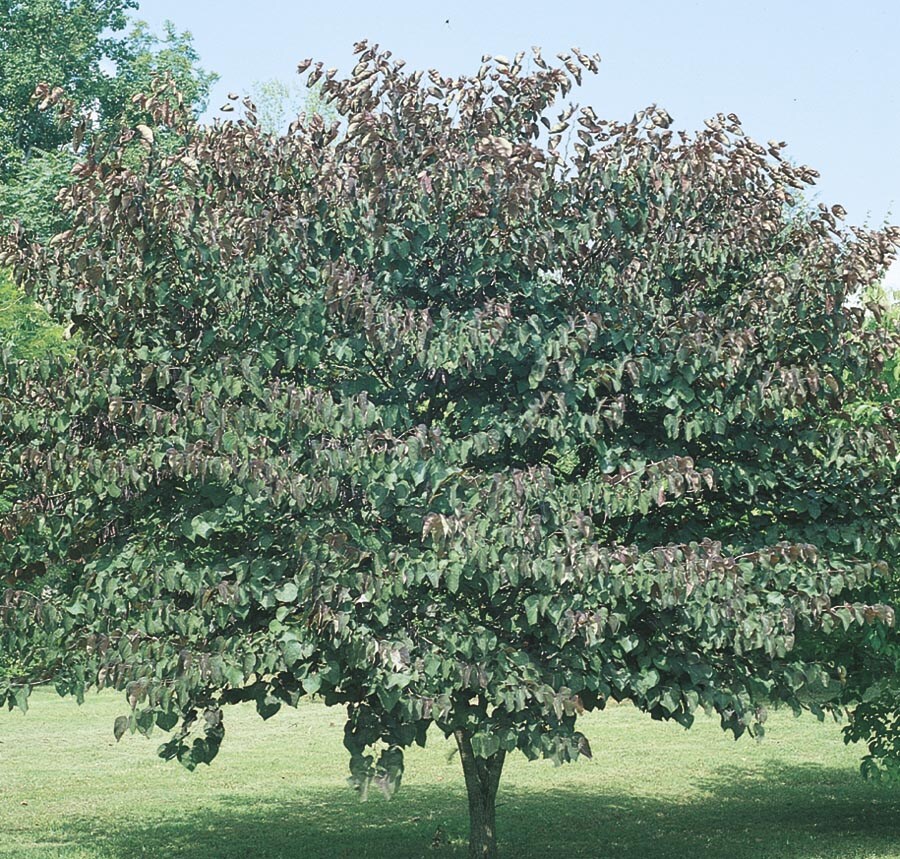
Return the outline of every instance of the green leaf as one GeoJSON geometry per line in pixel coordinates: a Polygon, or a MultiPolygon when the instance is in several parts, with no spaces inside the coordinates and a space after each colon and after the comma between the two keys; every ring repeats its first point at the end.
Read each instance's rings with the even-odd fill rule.
{"type": "Polygon", "coordinates": [[[295,583],[290,581],[285,583],[275,590],[275,596],[278,601],[285,603],[293,603],[296,601],[298,594],[298,588],[295,583]]]}

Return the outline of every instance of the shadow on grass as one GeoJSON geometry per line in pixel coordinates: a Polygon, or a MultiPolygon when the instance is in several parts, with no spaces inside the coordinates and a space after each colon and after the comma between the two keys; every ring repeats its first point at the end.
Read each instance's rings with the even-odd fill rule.
{"type": "MultiPolygon", "coordinates": [[[[698,786],[703,794],[669,799],[615,793],[599,786],[522,792],[500,790],[498,828],[503,857],[604,857],[608,859],[783,859],[810,859],[900,856],[900,789],[867,784],[843,770],[814,767],[773,767],[763,773],[724,769],[698,786]]],[[[102,832],[85,821],[69,830],[73,844],[93,843],[98,857],[124,859],[141,856],[189,859],[400,859],[465,857],[465,801],[458,789],[415,786],[402,789],[394,800],[359,803],[351,792],[302,793],[295,801],[236,796],[213,809],[172,808],[169,819],[126,821],[102,832]]]]}

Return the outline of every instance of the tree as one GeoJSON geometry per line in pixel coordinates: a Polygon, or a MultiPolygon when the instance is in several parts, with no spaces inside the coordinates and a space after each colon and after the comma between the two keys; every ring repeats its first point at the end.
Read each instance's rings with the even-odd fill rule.
{"type": "MultiPolygon", "coordinates": [[[[46,242],[72,225],[56,198],[59,190],[70,183],[82,143],[72,146],[73,123],[81,125],[80,135],[106,130],[115,125],[135,124],[149,118],[139,113],[131,98],[137,93],[149,91],[158,77],[173,80],[183,100],[199,115],[215,77],[201,68],[189,34],[166,22],[164,38],[154,36],[143,22],[135,22],[128,33],[119,33],[127,24],[126,11],[136,8],[136,3],[87,0],[24,0],[0,3],[0,223],[17,220],[30,238],[46,242]],[[64,98],[69,108],[65,115],[43,109],[35,93],[41,88],[49,102],[64,98]]],[[[62,329],[52,324],[45,311],[15,288],[4,270],[0,270],[0,347],[11,361],[32,361],[47,353],[63,356],[62,329]]],[[[4,454],[0,452],[0,511],[14,492],[4,454]]]]}
{"type": "Polygon", "coordinates": [[[110,76],[103,71],[104,62],[118,63],[126,58],[124,44],[114,35],[125,27],[128,10],[136,7],[134,0],[1,0],[0,5],[0,174],[5,173],[35,149],[50,151],[71,140],[71,129],[60,127],[53,116],[39,110],[32,98],[37,84],[46,81],[63,88],[68,96],[86,109],[104,106],[108,95],[110,76]]]}
{"type": "Polygon", "coordinates": [[[153,36],[143,22],[136,22],[129,33],[121,35],[128,23],[128,12],[137,8],[137,0],[0,0],[0,175],[14,168],[34,151],[50,152],[71,141],[72,127],[60,124],[54,114],[42,110],[33,96],[37,86],[45,82],[60,88],[81,113],[89,114],[96,121],[120,116],[129,109],[129,98],[139,91],[145,91],[151,76],[165,71],[174,75],[185,99],[201,108],[216,76],[201,70],[189,33],[180,33],[167,21],[163,39],[153,36]]]}
{"type": "MultiPolygon", "coordinates": [[[[71,145],[72,122],[60,122],[58,115],[42,110],[34,91],[43,84],[49,94],[57,86],[70,102],[70,116],[90,119],[90,132],[115,124],[135,124],[148,118],[137,112],[131,97],[150,90],[155,78],[166,76],[175,82],[181,96],[199,115],[216,76],[202,70],[189,33],[177,31],[171,22],[166,22],[163,39],[153,35],[142,21],[134,22],[130,31],[122,35],[128,9],[136,9],[136,3],[53,0],[27,0],[23,2],[0,2],[0,219],[14,219],[23,224],[29,235],[45,242],[72,225],[56,200],[57,192],[72,180],[71,171],[79,158],[71,145]]],[[[15,288],[4,271],[0,269],[0,347],[11,361],[33,361],[45,354],[65,355],[62,329],[52,324],[45,311],[15,288]]],[[[8,513],[18,488],[9,482],[11,473],[4,451],[0,453],[0,514],[8,513]]],[[[0,655],[0,674],[8,670],[0,655]]]]}
{"type": "MultiPolygon", "coordinates": [[[[0,271],[0,349],[5,353],[7,361],[27,360],[45,354],[62,352],[64,347],[63,332],[57,327],[50,324],[45,311],[23,296],[13,285],[6,272],[0,271]]],[[[12,508],[15,498],[12,487],[4,484],[2,477],[9,469],[0,456],[0,515],[8,513],[12,508]]]]}
{"type": "MultiPolygon", "coordinates": [[[[7,362],[27,361],[51,354],[62,354],[67,350],[63,332],[58,326],[52,325],[45,311],[15,288],[7,273],[0,269],[0,352],[4,353],[7,362]]],[[[5,448],[0,454],[0,518],[9,515],[13,510],[19,494],[19,487],[9,480],[12,471],[5,448]]],[[[0,649],[0,677],[8,680],[23,667],[12,661],[0,649]]]]}
{"type": "Polygon", "coordinates": [[[218,76],[202,69],[189,32],[179,32],[169,21],[161,38],[151,33],[144,22],[136,21],[126,33],[128,11],[138,6],[131,0],[0,0],[0,212],[4,218],[18,218],[43,241],[68,227],[55,201],[57,191],[68,182],[76,157],[72,150],[73,125],[86,118],[85,129],[88,135],[116,124],[134,125],[146,121],[131,101],[134,94],[151,91],[154,78],[168,76],[174,80],[183,99],[199,114],[204,109],[210,88],[218,76]],[[47,101],[65,98],[71,108],[63,121],[58,112],[43,109],[47,101]],[[38,89],[43,87],[43,98],[34,97],[38,89]]]}
{"type": "Polygon", "coordinates": [[[651,716],[690,725],[698,708],[716,712],[726,730],[761,734],[766,704],[819,711],[841,701],[843,663],[817,648],[828,624],[867,629],[891,620],[891,607],[857,598],[892,573],[889,539],[898,525],[895,423],[846,429],[832,420],[872,393],[894,336],[844,301],[882,273],[898,241],[898,231],[843,230],[834,212],[789,214],[792,193],[815,177],[745,137],[734,117],[717,116],[696,136],[672,134],[666,113],[651,107],[626,124],[603,122],[588,108],[545,114],[598,61],[575,50],[559,68],[496,57],[471,78],[412,73],[362,42],[358,64],[346,81],[316,65],[308,77],[343,119],[329,126],[316,114],[280,138],[259,131],[257,117],[200,128],[168,98],[152,96],[139,105],[178,133],[176,150],[160,149],[150,127],[89,151],[65,197],[75,226],[46,248],[13,233],[3,255],[21,283],[81,335],[63,375],[46,360],[3,367],[0,423],[23,493],[3,522],[9,584],[0,609],[0,642],[21,667],[0,689],[0,699],[24,706],[35,675],[52,678],[63,694],[107,687],[124,690],[131,709],[114,731],[175,730],[160,752],[191,767],[212,759],[224,735],[223,707],[252,699],[263,718],[311,693],[347,709],[345,739],[354,786],[394,792],[403,773],[403,750],[435,727],[458,744],[468,790],[473,858],[496,855],[495,799],[506,754],[515,751],[561,763],[592,753],[577,715],[626,698],[651,716]],[[572,157],[560,153],[561,133],[578,127],[572,157]]]}
{"type": "Polygon", "coordinates": [[[118,62],[116,72],[111,81],[111,96],[105,113],[134,125],[146,118],[137,111],[133,99],[135,95],[150,92],[156,79],[170,77],[177,91],[197,117],[207,108],[210,90],[218,79],[218,74],[203,69],[190,32],[178,30],[172,21],[165,21],[163,37],[158,36],[151,31],[146,22],[137,20],[122,41],[125,58],[118,62]]]}
{"type": "Polygon", "coordinates": [[[319,87],[307,88],[299,81],[288,83],[276,78],[255,82],[250,95],[257,120],[262,131],[274,134],[284,134],[292,122],[303,113],[307,114],[318,113],[328,122],[338,121],[336,111],[323,101],[319,87]]]}

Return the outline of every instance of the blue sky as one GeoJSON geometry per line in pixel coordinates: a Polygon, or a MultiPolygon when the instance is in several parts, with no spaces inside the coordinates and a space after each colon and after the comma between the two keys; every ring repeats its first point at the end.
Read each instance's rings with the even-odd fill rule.
{"type": "Polygon", "coordinates": [[[272,78],[293,80],[297,61],[309,56],[346,71],[353,65],[352,44],[364,36],[406,60],[409,68],[437,68],[448,75],[477,71],[483,53],[509,55],[539,44],[548,58],[574,45],[602,56],[600,75],[588,78],[572,99],[610,118],[624,119],[651,102],[666,108],[679,128],[694,129],[715,112],[735,112],[753,138],[787,140],[789,158],[819,169],[818,199],[829,204],[841,202],[855,223],[900,222],[900,66],[896,47],[900,39],[900,2],[896,0],[859,0],[854,4],[832,0],[756,0],[632,0],[556,3],[443,0],[439,2],[286,2],[282,0],[200,0],[142,0],[138,15],[159,30],[166,19],[192,32],[204,66],[222,75],[211,104],[219,106],[230,89],[245,93],[256,80],[272,78]]]}

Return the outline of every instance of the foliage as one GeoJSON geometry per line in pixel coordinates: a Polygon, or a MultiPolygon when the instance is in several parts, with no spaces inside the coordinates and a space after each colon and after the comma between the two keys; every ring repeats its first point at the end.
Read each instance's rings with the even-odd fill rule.
{"type": "Polygon", "coordinates": [[[0,176],[13,168],[34,149],[50,151],[71,140],[71,130],[59,125],[55,117],[39,110],[32,98],[37,84],[46,81],[63,88],[69,97],[88,110],[104,107],[109,96],[110,76],[103,71],[104,62],[118,63],[127,59],[125,45],[116,34],[126,26],[127,11],[136,7],[134,0],[0,0],[0,176]]]}
{"type": "MultiPolygon", "coordinates": [[[[896,336],[844,302],[879,277],[895,249],[897,231],[844,230],[834,212],[790,215],[791,194],[815,177],[747,138],[734,117],[718,116],[696,136],[673,134],[666,113],[651,107],[626,124],[602,122],[590,108],[545,114],[597,60],[575,51],[557,68],[497,57],[470,78],[411,73],[363,42],[352,78],[343,81],[317,64],[309,77],[343,120],[329,126],[316,114],[281,138],[260,131],[255,117],[202,129],[162,93],[138,104],[175,135],[175,149],[161,147],[152,129],[128,130],[89,151],[65,197],[74,228],[43,248],[16,231],[5,246],[18,279],[82,336],[64,374],[55,358],[4,367],[0,421],[23,494],[3,523],[10,585],[0,610],[2,644],[31,670],[51,670],[60,692],[81,695],[86,687],[123,689],[131,707],[114,731],[179,728],[160,752],[191,767],[213,759],[224,733],[223,706],[252,699],[263,718],[313,692],[348,709],[345,737],[355,787],[393,793],[403,773],[403,751],[434,725],[458,742],[469,789],[473,857],[494,855],[494,797],[505,754],[516,750],[559,763],[592,754],[577,716],[627,698],[651,716],[690,725],[699,707],[715,713],[728,731],[761,733],[768,701],[818,711],[841,700],[843,666],[816,648],[828,628],[874,629],[893,619],[890,607],[863,598],[893,571],[899,515],[896,423],[845,427],[832,419],[871,397],[896,336]],[[571,157],[559,153],[560,135],[575,123],[579,140],[571,157]]],[[[29,686],[0,685],[11,705],[29,686]]]]}
{"type": "Polygon", "coordinates": [[[33,96],[38,85],[44,82],[59,90],[76,105],[79,113],[90,115],[95,122],[127,115],[132,95],[145,90],[152,76],[162,72],[173,74],[185,99],[201,108],[216,77],[200,69],[189,33],[180,33],[167,21],[163,38],[152,35],[143,22],[136,22],[129,33],[121,35],[128,23],[127,13],[137,7],[137,0],[1,0],[0,13],[0,176],[14,169],[35,150],[50,152],[71,141],[72,127],[60,123],[54,114],[42,110],[33,96]]]}
{"type": "Polygon", "coordinates": [[[30,234],[44,242],[70,226],[56,201],[57,193],[72,180],[71,172],[78,159],[69,147],[35,155],[20,164],[16,171],[0,184],[0,218],[19,220],[30,234]]]}
{"type": "MultiPolygon", "coordinates": [[[[862,772],[869,777],[900,779],[900,648],[900,636],[895,628],[876,627],[865,631],[863,644],[850,640],[846,660],[851,666],[851,684],[846,696],[858,702],[853,711],[851,720],[845,729],[846,742],[866,741],[868,752],[862,762],[862,772]]],[[[887,356],[880,386],[873,391],[870,400],[861,400],[855,409],[844,417],[846,423],[874,425],[892,428],[895,433],[900,419],[900,349],[887,356]]],[[[880,324],[888,326],[900,335],[900,305],[882,289],[872,290],[869,305],[876,313],[869,323],[872,327],[880,324]]],[[[871,592],[874,597],[900,604],[900,577],[895,573],[900,567],[900,537],[895,533],[893,541],[892,568],[895,572],[871,592]]],[[[900,456],[896,456],[893,467],[895,476],[900,467],[900,456]]]]}
{"type": "Polygon", "coordinates": [[[53,325],[46,311],[18,291],[7,273],[0,270],[0,348],[6,353],[8,362],[23,359],[35,359],[50,353],[59,353],[65,350],[63,332],[58,326],[53,325]]]}
{"type": "Polygon", "coordinates": [[[191,32],[178,31],[174,23],[167,20],[164,24],[164,32],[162,38],[153,33],[144,21],[136,21],[122,42],[128,60],[119,63],[111,84],[112,96],[108,113],[132,125],[147,118],[137,110],[133,98],[136,94],[149,92],[155,80],[161,77],[170,77],[184,101],[198,117],[206,108],[210,90],[218,79],[218,75],[203,69],[199,64],[199,55],[194,47],[191,32]]]}
{"type": "MultiPolygon", "coordinates": [[[[5,356],[7,362],[31,361],[47,355],[66,353],[64,333],[58,326],[52,325],[46,312],[23,294],[14,286],[7,273],[0,269],[0,350],[5,356]]],[[[18,487],[12,477],[12,471],[6,450],[0,450],[0,516],[6,516],[12,512],[19,493],[18,487]]],[[[23,663],[0,649],[0,684],[25,675],[23,663]]],[[[19,702],[25,702],[20,694],[19,702]]]]}
{"type": "MultiPolygon", "coordinates": [[[[24,666],[19,662],[6,653],[0,652],[0,682],[12,682],[16,677],[21,676],[24,666]]],[[[0,495],[0,512],[3,512],[3,507],[4,499],[0,495]]]]}
{"type": "Polygon", "coordinates": [[[217,76],[202,69],[189,32],[179,32],[167,21],[162,38],[151,33],[144,22],[136,21],[126,33],[127,11],[138,5],[130,0],[0,0],[0,218],[17,218],[42,242],[69,226],[56,203],[56,193],[71,180],[70,171],[76,159],[71,147],[73,124],[83,123],[90,134],[116,123],[134,125],[149,119],[138,111],[132,100],[136,93],[149,91],[156,76],[169,76],[187,102],[199,115],[217,76]],[[71,108],[61,121],[59,113],[41,108],[62,98],[68,101],[71,108]]]}

